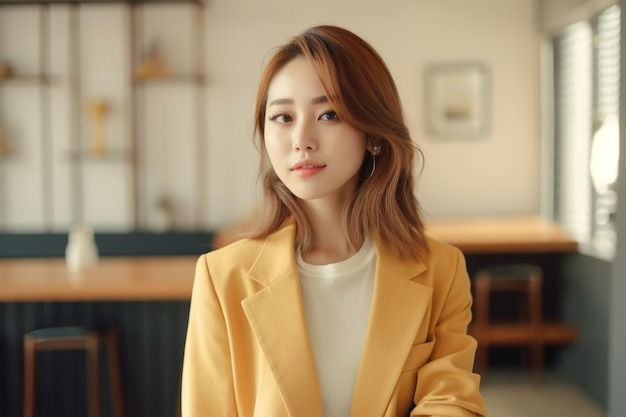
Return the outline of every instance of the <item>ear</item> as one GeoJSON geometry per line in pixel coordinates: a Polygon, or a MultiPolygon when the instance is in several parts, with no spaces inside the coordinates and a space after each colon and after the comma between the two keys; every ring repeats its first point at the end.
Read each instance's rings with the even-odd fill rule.
{"type": "Polygon", "coordinates": [[[373,156],[377,156],[381,154],[382,154],[382,148],[383,140],[380,138],[368,135],[367,138],[367,149],[373,156]]]}

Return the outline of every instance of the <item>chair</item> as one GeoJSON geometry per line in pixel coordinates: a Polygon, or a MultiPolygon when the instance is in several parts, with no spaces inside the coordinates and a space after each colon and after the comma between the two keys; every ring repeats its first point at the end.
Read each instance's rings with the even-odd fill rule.
{"type": "Polygon", "coordinates": [[[474,293],[475,315],[469,331],[477,340],[478,344],[475,367],[476,372],[484,376],[488,366],[489,347],[506,346],[527,347],[530,351],[530,364],[536,380],[541,380],[544,368],[544,346],[549,345],[562,345],[572,343],[577,339],[577,330],[561,322],[545,322],[543,317],[542,302],[543,270],[538,266],[529,264],[512,264],[508,265],[498,265],[481,269],[474,276],[474,293]],[[491,295],[498,292],[503,293],[513,293],[518,295],[517,318],[497,322],[490,313],[491,295]]]}
{"type": "Polygon", "coordinates": [[[89,417],[100,417],[100,351],[104,345],[107,351],[110,389],[114,414],[117,417],[124,417],[121,380],[121,374],[119,360],[119,339],[117,330],[113,328],[98,330],[86,327],[54,327],[35,330],[25,334],[24,339],[25,364],[24,369],[24,417],[33,417],[35,412],[36,374],[36,355],[38,351],[57,350],[73,350],[82,349],[87,351],[87,370],[89,405],[89,417]]]}

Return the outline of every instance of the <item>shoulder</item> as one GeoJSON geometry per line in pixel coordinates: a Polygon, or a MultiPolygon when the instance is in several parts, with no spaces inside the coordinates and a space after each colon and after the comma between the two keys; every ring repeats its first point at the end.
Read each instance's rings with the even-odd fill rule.
{"type": "Polygon", "coordinates": [[[247,278],[256,257],[263,245],[263,240],[249,239],[244,239],[201,255],[198,259],[196,264],[192,296],[192,300],[201,300],[196,302],[202,304],[210,303],[211,299],[216,298],[224,309],[228,309],[235,305],[255,291],[253,281],[247,278]]]}
{"type": "Polygon", "coordinates": [[[433,261],[437,262],[438,261],[447,261],[459,258],[463,258],[463,254],[458,248],[440,240],[427,236],[426,240],[429,251],[427,255],[431,262],[433,261]]]}
{"type": "Polygon", "coordinates": [[[198,272],[204,269],[213,281],[231,281],[237,276],[247,276],[252,270],[265,275],[278,275],[286,268],[290,267],[295,261],[295,225],[287,224],[281,228],[265,237],[257,238],[246,238],[236,241],[225,246],[202,255],[198,263],[198,272]]]}
{"type": "Polygon", "coordinates": [[[219,248],[206,253],[202,255],[199,261],[210,271],[211,275],[222,275],[229,272],[231,273],[237,270],[242,271],[248,271],[261,251],[267,239],[252,239],[244,238],[219,248]]]}
{"type": "Polygon", "coordinates": [[[422,261],[425,267],[425,272],[426,278],[433,287],[447,287],[460,278],[466,279],[467,273],[465,258],[462,252],[457,248],[445,242],[429,237],[427,238],[428,252],[423,255],[422,261]]]}
{"type": "Polygon", "coordinates": [[[412,277],[413,281],[435,288],[444,288],[452,282],[458,276],[463,274],[467,275],[464,257],[461,251],[455,247],[442,241],[426,236],[426,247],[420,251],[417,258],[400,257],[386,246],[377,243],[377,247],[378,261],[381,271],[388,271],[393,274],[400,276],[412,277]]]}

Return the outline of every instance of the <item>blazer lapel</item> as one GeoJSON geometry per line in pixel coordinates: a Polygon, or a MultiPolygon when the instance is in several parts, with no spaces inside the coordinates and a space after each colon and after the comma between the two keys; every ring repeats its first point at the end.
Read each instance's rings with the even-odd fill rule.
{"type": "Polygon", "coordinates": [[[272,372],[285,405],[290,416],[305,416],[323,417],[322,403],[315,363],[308,336],[298,272],[296,264],[294,245],[295,226],[291,224],[268,238],[256,261],[249,271],[249,276],[254,280],[264,285],[263,289],[243,301],[242,305],[251,327],[272,372]]]}
{"type": "Polygon", "coordinates": [[[374,294],[367,333],[352,401],[350,417],[359,417],[367,415],[383,415],[401,372],[408,353],[414,342],[417,330],[423,323],[430,308],[432,288],[410,280],[426,268],[423,264],[410,260],[400,262],[380,245],[377,245],[377,263],[374,294]]]}

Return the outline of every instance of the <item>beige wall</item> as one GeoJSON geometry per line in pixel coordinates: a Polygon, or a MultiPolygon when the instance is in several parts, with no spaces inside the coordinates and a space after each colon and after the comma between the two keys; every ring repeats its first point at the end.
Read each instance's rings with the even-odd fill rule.
{"type": "Polygon", "coordinates": [[[283,0],[254,1],[250,0],[213,0],[208,8],[207,25],[208,76],[208,108],[210,225],[220,225],[246,213],[250,206],[257,165],[257,154],[250,142],[255,91],[263,60],[271,48],[311,25],[326,23],[342,25],[361,35],[377,48],[387,62],[400,90],[410,130],[425,153],[426,163],[418,194],[428,215],[435,217],[529,214],[538,212],[539,184],[538,36],[535,29],[534,0],[408,0],[322,1],[296,3],[283,0]],[[428,63],[438,61],[469,61],[483,61],[490,69],[492,110],[490,131],[482,137],[468,140],[442,140],[427,136],[423,118],[423,70],[428,63]]]}

